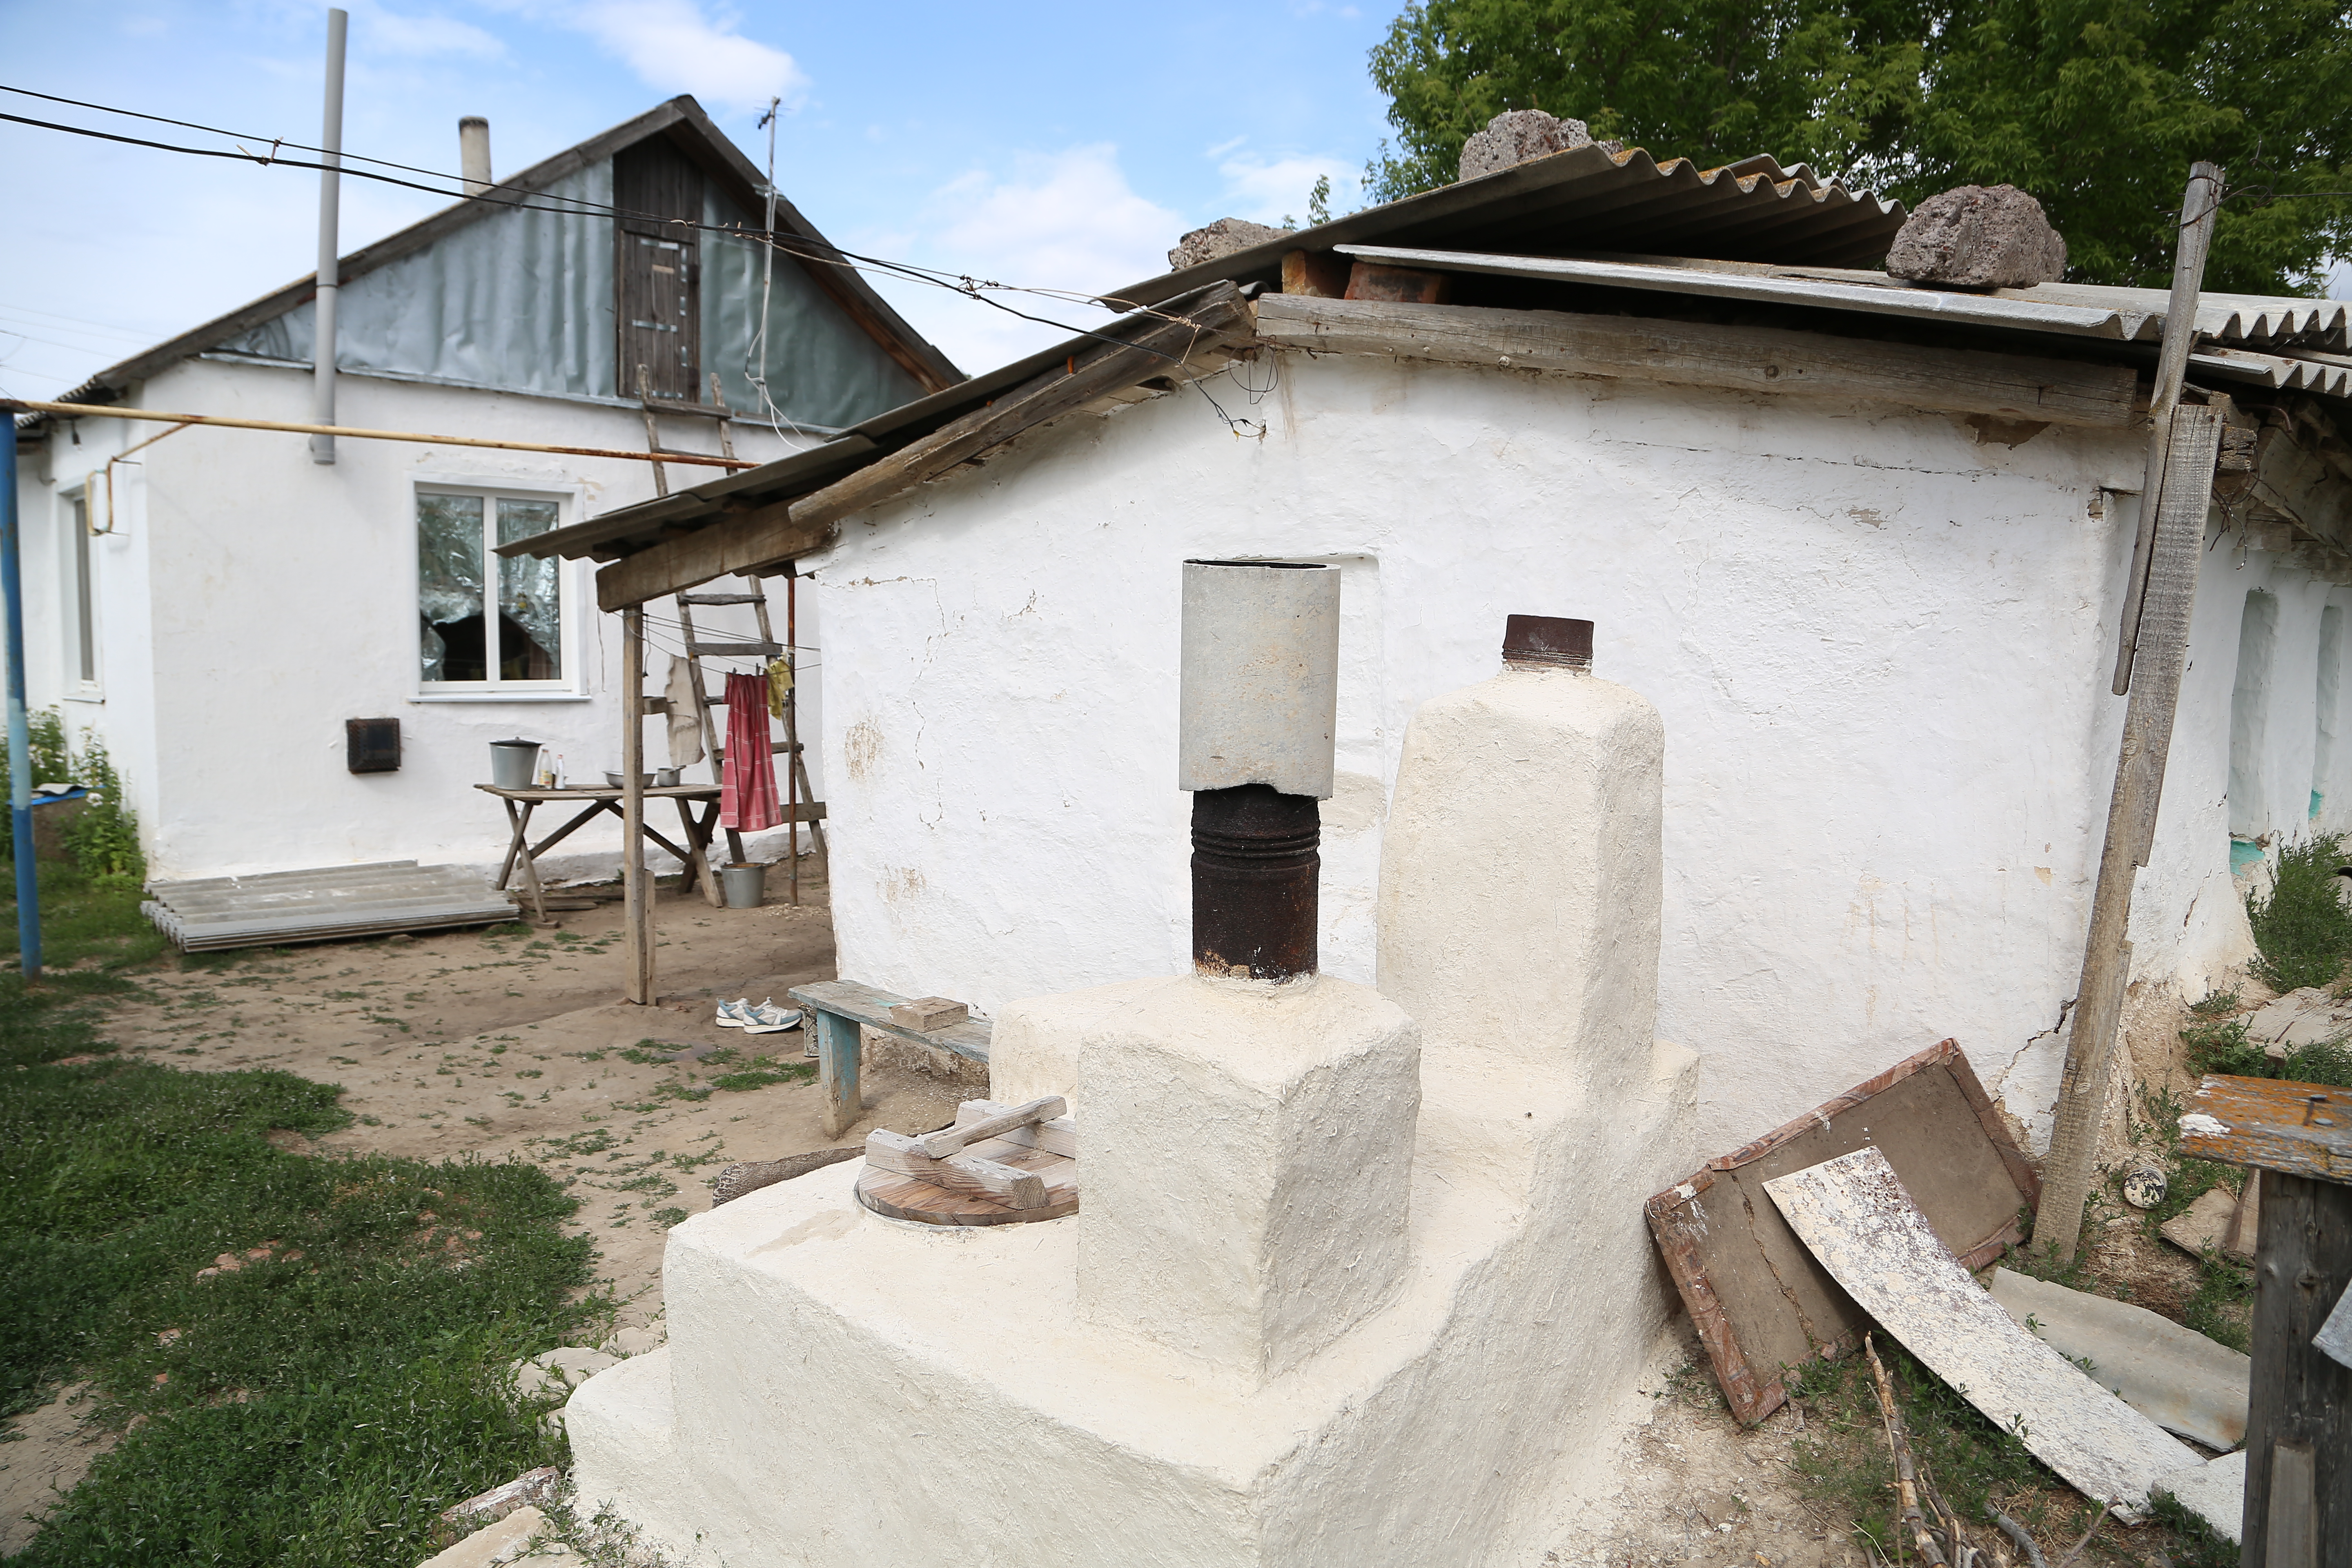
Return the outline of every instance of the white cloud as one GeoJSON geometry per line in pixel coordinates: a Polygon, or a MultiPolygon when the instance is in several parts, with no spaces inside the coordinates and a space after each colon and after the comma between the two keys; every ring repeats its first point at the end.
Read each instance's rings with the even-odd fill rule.
{"type": "Polygon", "coordinates": [[[370,51],[389,55],[425,58],[457,55],[493,60],[507,53],[505,43],[494,35],[465,22],[441,16],[407,16],[382,8],[371,8],[361,13],[362,36],[358,42],[370,51]]]}
{"type": "MultiPolygon", "coordinates": [[[[919,214],[919,231],[867,240],[877,252],[986,281],[1073,292],[1110,289],[1164,272],[1167,251],[1186,226],[1179,214],[1133,191],[1110,144],[1093,144],[1020,159],[1009,174],[975,169],[935,191],[919,214]]],[[[965,370],[977,373],[1060,341],[1075,330],[1110,319],[1099,309],[1018,293],[995,296],[1017,310],[1051,318],[1060,325],[1037,325],[941,289],[920,286],[885,285],[895,304],[965,370]]]]}
{"type": "Polygon", "coordinates": [[[1307,200],[1318,176],[1328,176],[1331,183],[1329,204],[1335,216],[1360,204],[1360,170],[1330,157],[1294,155],[1269,161],[1258,153],[1247,153],[1225,159],[1218,167],[1225,183],[1225,200],[1234,208],[1231,215],[1273,225],[1287,216],[1302,225],[1307,222],[1307,200]]]}
{"type": "Polygon", "coordinates": [[[604,51],[627,65],[646,84],[663,93],[689,92],[709,103],[738,110],[763,109],[771,96],[796,101],[810,81],[789,53],[740,35],[733,16],[708,16],[697,0],[600,0],[564,14],[564,20],[591,36],[604,51]]]}

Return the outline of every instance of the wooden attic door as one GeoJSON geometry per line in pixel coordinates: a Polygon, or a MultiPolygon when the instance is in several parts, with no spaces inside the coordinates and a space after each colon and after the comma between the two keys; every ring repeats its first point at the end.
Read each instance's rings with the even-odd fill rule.
{"type": "Polygon", "coordinates": [[[657,137],[617,153],[614,159],[614,205],[624,215],[616,219],[615,300],[618,342],[616,394],[632,398],[637,395],[636,366],[646,365],[653,396],[699,402],[698,228],[703,214],[702,174],[665,139],[657,137]]]}

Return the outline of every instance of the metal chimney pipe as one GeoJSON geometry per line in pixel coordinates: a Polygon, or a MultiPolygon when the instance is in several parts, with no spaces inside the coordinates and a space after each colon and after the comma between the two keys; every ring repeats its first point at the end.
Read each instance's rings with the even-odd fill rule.
{"type": "Polygon", "coordinates": [[[1333,794],[1340,573],[1317,563],[1190,560],[1184,565],[1179,787],[1193,792],[1192,930],[1195,967],[1201,974],[1279,981],[1318,971],[1319,800],[1333,794]]]}
{"type": "MultiPolygon", "coordinates": [[[[339,174],[348,13],[337,7],[328,12],[328,42],[322,122],[318,253],[314,317],[314,390],[311,424],[335,425],[336,390],[337,300],[339,292],[339,174]]],[[[309,442],[314,462],[330,465],[336,461],[335,437],[315,434],[309,442]]]]}
{"type": "Polygon", "coordinates": [[[467,116],[458,121],[460,149],[461,176],[467,196],[479,195],[493,185],[488,122],[485,117],[467,116]]]}

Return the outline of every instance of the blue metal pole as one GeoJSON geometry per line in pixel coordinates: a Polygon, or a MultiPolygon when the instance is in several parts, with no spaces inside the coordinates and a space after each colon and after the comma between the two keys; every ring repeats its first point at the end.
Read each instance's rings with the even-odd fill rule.
{"type": "Polygon", "coordinates": [[[25,665],[16,423],[12,414],[0,436],[0,597],[5,597],[10,808],[21,962],[25,975],[35,978],[41,973],[42,958],[37,871],[31,816],[31,776],[25,665]]]}

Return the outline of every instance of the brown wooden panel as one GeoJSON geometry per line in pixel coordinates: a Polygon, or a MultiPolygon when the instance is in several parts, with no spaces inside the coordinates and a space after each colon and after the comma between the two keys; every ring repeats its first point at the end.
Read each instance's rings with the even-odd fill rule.
{"type": "Polygon", "coordinates": [[[2181,1122],[2182,1152],[2203,1160],[2266,1169],[2315,1180],[2352,1184],[2352,1089],[2294,1081],[2214,1075],[2202,1078],[2181,1122]]]}
{"type": "Polygon", "coordinates": [[[1762,1187],[1764,1182],[1865,1146],[1878,1146],[1945,1244],[1969,1268],[1982,1267],[2023,1234],[2019,1219],[2039,1196],[2037,1181],[1955,1041],[1946,1039],[1704,1169],[1645,1205],[1654,1232],[1737,1417],[1752,1424],[1785,1401],[1782,1373],[1817,1356],[1835,1356],[1854,1346],[1868,1320],[1791,1230],[1762,1187]]]}
{"type": "Polygon", "coordinates": [[[656,137],[617,153],[614,158],[614,205],[622,215],[615,222],[616,393],[626,397],[638,395],[637,366],[646,367],[648,389],[654,397],[699,402],[700,388],[698,228],[703,214],[703,174],[665,139],[656,137]]]}

